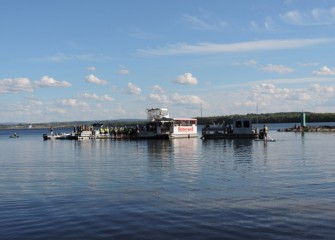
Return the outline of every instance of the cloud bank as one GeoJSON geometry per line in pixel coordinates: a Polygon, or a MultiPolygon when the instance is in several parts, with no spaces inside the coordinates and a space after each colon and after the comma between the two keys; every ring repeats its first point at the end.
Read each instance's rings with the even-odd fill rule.
{"type": "Polygon", "coordinates": [[[147,55],[168,56],[174,55],[193,54],[210,54],[236,52],[266,51],[274,50],[289,49],[300,48],[310,46],[323,44],[330,43],[335,41],[335,39],[327,38],[316,38],[314,39],[298,39],[276,40],[266,40],[223,44],[207,43],[191,44],[181,43],[158,48],[138,49],[138,53],[147,55]]]}

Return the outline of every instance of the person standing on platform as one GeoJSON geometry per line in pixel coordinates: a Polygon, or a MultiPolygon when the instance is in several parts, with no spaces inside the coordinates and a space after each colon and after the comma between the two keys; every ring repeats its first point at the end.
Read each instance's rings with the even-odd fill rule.
{"type": "Polygon", "coordinates": [[[264,135],[264,141],[267,141],[268,128],[267,125],[264,124],[264,129],[263,127],[264,135]]]}

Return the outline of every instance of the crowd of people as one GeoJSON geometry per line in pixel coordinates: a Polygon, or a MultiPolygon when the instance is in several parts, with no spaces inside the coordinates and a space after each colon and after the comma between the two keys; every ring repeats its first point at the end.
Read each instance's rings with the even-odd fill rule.
{"type": "Polygon", "coordinates": [[[99,129],[99,133],[100,135],[104,135],[117,136],[122,134],[125,135],[133,136],[140,133],[140,128],[138,125],[134,126],[110,126],[112,127],[104,126],[102,125],[99,129]]]}
{"type": "Polygon", "coordinates": [[[94,135],[98,134],[104,136],[112,136],[116,137],[122,135],[134,136],[140,132],[140,130],[146,130],[146,126],[140,127],[139,125],[133,126],[106,126],[102,125],[98,128],[94,128],[94,126],[92,125],[80,125],[78,126],[74,126],[73,131],[74,134],[80,134],[84,131],[89,131],[94,135]]]}

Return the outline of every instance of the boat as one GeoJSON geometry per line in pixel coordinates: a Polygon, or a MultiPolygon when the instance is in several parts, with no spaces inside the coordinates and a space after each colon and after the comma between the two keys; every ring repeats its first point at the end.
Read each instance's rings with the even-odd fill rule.
{"type": "Polygon", "coordinates": [[[147,123],[141,127],[137,126],[136,131],[132,138],[139,138],[137,139],[146,138],[170,139],[179,138],[190,138],[197,137],[197,119],[191,118],[170,118],[168,109],[164,108],[152,108],[147,110],[147,123]]]}
{"type": "Polygon", "coordinates": [[[54,139],[63,140],[80,140],[91,139],[93,135],[92,131],[81,131],[81,132],[63,133],[53,134],[52,132],[50,135],[46,134],[43,134],[43,139],[46,140],[56,140],[54,139]]]}
{"type": "Polygon", "coordinates": [[[19,138],[19,134],[18,136],[15,132],[14,134],[9,136],[9,138],[19,138]]]}
{"type": "Polygon", "coordinates": [[[164,108],[152,108],[147,110],[147,119],[143,125],[129,126],[114,126],[116,127],[105,126],[101,124],[94,124],[91,126],[85,126],[75,127],[71,133],[54,134],[52,126],[50,129],[50,134],[43,134],[43,140],[50,140],[58,139],[63,140],[73,140],[96,139],[163,139],[186,138],[190,138],[197,137],[197,119],[191,118],[170,118],[168,109],[164,108]],[[98,130],[94,128],[98,126],[98,130]]]}
{"type": "Polygon", "coordinates": [[[201,139],[205,139],[203,140],[210,139],[258,139],[259,137],[258,131],[257,128],[253,128],[252,121],[251,119],[235,119],[234,121],[233,119],[233,124],[219,125],[206,125],[202,130],[202,135],[201,139]]]}

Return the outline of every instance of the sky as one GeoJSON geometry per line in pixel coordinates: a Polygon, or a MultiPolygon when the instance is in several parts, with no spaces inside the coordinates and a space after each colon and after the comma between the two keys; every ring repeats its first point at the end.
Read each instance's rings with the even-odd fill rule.
{"type": "Polygon", "coordinates": [[[171,117],[199,117],[238,114],[302,111],[315,112],[335,112],[335,1],[321,0],[233,0],[171,0],[167,1],[147,0],[0,0],[0,123],[36,123],[60,121],[80,121],[146,118],[146,109],[160,107],[168,108],[171,117]]]}

